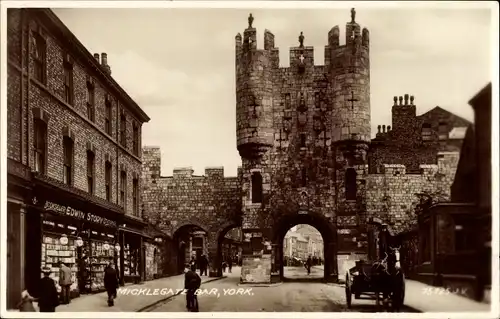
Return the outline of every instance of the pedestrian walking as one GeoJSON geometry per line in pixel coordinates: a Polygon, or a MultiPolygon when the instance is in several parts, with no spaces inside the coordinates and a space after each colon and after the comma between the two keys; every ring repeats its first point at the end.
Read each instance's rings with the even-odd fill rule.
{"type": "Polygon", "coordinates": [[[39,290],[38,304],[40,312],[55,312],[56,307],[59,305],[59,294],[58,294],[55,281],[50,277],[51,272],[51,268],[47,267],[43,267],[42,272],[44,276],[40,280],[39,290]]]}
{"type": "Polygon", "coordinates": [[[309,256],[306,262],[306,264],[307,274],[310,275],[311,271],[312,264],[312,260],[311,256],[309,256]]]}
{"type": "Polygon", "coordinates": [[[117,289],[119,286],[119,281],[118,274],[115,268],[114,267],[114,263],[112,262],[110,263],[109,263],[105,270],[104,281],[104,285],[107,292],[108,298],[108,306],[114,306],[114,299],[116,299],[117,295],[117,289]]]}
{"type": "Polygon", "coordinates": [[[196,272],[196,266],[191,264],[191,268],[185,275],[185,282],[184,287],[186,291],[186,307],[188,311],[195,312],[199,311],[198,301],[197,297],[196,292],[201,285],[201,280],[200,276],[196,272]]]}
{"type": "Polygon", "coordinates": [[[222,263],[222,267],[224,274],[226,272],[227,264],[225,260],[224,259],[222,263]]]}
{"type": "Polygon", "coordinates": [[[36,299],[29,294],[27,290],[24,290],[21,294],[21,301],[18,303],[17,308],[18,308],[20,312],[36,312],[33,303],[36,299]]]}
{"type": "Polygon", "coordinates": [[[200,258],[200,275],[203,276],[203,275],[208,276],[207,272],[208,266],[208,261],[207,257],[203,254],[200,258]]]}
{"type": "Polygon", "coordinates": [[[71,270],[65,263],[61,262],[59,264],[60,268],[59,275],[59,284],[61,287],[61,299],[63,304],[69,304],[71,299],[70,296],[70,288],[73,282],[71,275],[71,270]]]}
{"type": "Polygon", "coordinates": [[[228,270],[230,274],[232,271],[232,266],[233,262],[231,258],[229,258],[228,261],[228,270]]]}

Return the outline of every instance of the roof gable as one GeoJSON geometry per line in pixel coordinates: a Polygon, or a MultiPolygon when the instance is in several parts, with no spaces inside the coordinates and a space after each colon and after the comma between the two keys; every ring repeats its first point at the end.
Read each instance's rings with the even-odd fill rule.
{"type": "Polygon", "coordinates": [[[467,127],[473,123],[459,116],[444,109],[439,106],[437,106],[432,109],[416,117],[421,119],[425,122],[439,122],[444,121],[448,123],[453,123],[453,127],[467,127]]]}

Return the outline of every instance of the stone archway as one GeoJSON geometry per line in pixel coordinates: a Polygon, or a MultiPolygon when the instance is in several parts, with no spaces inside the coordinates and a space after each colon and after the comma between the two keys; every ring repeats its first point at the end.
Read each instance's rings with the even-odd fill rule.
{"type": "Polygon", "coordinates": [[[240,228],[242,224],[235,221],[229,221],[222,225],[212,232],[210,232],[209,248],[210,264],[210,277],[219,277],[223,275],[222,268],[223,255],[222,246],[223,241],[225,236],[231,229],[236,228],[240,228]]]}
{"type": "Polygon", "coordinates": [[[205,226],[198,222],[194,221],[179,223],[173,232],[173,239],[175,250],[175,255],[176,272],[179,274],[183,273],[186,263],[190,261],[193,251],[197,256],[203,254],[208,240],[209,233],[205,226]],[[202,236],[201,243],[198,239],[197,232],[206,234],[202,236]]]}
{"type": "Polygon", "coordinates": [[[306,224],[312,226],[321,234],[323,241],[324,271],[323,277],[325,281],[335,281],[337,278],[337,256],[336,245],[337,237],[335,224],[334,224],[322,215],[313,212],[301,213],[293,213],[282,216],[275,224],[274,237],[273,235],[274,255],[274,266],[273,273],[279,273],[279,279],[284,281],[284,258],[283,243],[286,233],[293,227],[300,224],[306,224]]]}

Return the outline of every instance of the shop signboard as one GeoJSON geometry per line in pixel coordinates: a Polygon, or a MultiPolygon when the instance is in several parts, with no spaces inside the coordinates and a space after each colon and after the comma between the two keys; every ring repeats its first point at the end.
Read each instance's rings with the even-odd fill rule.
{"type": "Polygon", "coordinates": [[[48,201],[46,201],[44,207],[44,211],[51,211],[80,220],[87,221],[105,226],[117,228],[117,222],[106,218],[101,216],[96,215],[90,212],[84,212],[73,208],[69,206],[62,205],[48,201]]]}

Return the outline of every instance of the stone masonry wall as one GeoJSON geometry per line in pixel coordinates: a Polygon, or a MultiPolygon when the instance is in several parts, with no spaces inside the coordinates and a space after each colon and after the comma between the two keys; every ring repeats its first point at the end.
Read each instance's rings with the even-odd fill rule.
{"type": "Polygon", "coordinates": [[[164,232],[173,237],[174,231],[184,225],[197,225],[214,236],[220,231],[227,230],[240,224],[241,210],[241,186],[239,177],[224,177],[223,168],[206,168],[204,176],[194,176],[192,168],[180,168],[174,170],[173,176],[165,177],[161,176],[159,171],[161,160],[160,149],[153,147],[145,147],[143,151],[143,171],[142,176],[144,187],[142,195],[142,200],[144,204],[144,219],[157,226],[164,232]]]}
{"type": "Polygon", "coordinates": [[[8,120],[9,125],[8,136],[8,153],[9,157],[33,168],[33,137],[33,110],[39,109],[48,114],[47,176],[63,182],[63,131],[72,132],[74,136],[74,161],[73,186],[87,192],[86,171],[86,152],[89,144],[95,148],[95,196],[105,198],[105,158],[112,163],[112,187],[111,202],[118,204],[118,194],[119,188],[118,171],[123,168],[127,173],[126,213],[139,216],[139,209],[134,212],[132,202],[132,180],[135,176],[139,178],[141,171],[141,162],[140,153],[136,155],[132,153],[133,138],[132,127],[133,123],[139,126],[139,142],[140,140],[142,122],[132,114],[123,96],[115,95],[103,77],[65,44],[65,39],[49,31],[47,26],[36,18],[30,10],[26,10],[25,26],[21,25],[21,9],[8,9],[8,120]],[[46,83],[41,83],[34,78],[34,33],[40,30],[46,41],[46,83]],[[66,53],[73,58],[73,83],[74,91],[73,106],[66,103],[64,97],[64,70],[63,63],[66,53]],[[86,102],[86,87],[89,76],[95,80],[95,122],[90,121],[87,117],[86,102]],[[127,119],[126,147],[121,146],[117,141],[118,133],[117,116],[119,110],[123,111],[127,119]],[[112,134],[105,133],[105,96],[110,96],[112,107],[112,134]],[[21,81],[21,74],[28,75],[21,81]]]}
{"type": "Polygon", "coordinates": [[[405,165],[391,164],[384,165],[384,173],[380,174],[369,174],[366,178],[366,197],[368,218],[373,217],[377,217],[389,224],[396,233],[410,229],[416,222],[416,217],[414,214],[414,209],[418,199],[414,194],[421,193],[425,193],[441,200],[439,201],[449,201],[451,189],[459,159],[459,152],[451,152],[437,154],[437,165],[420,165],[422,174],[407,174],[405,165]]]}

